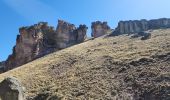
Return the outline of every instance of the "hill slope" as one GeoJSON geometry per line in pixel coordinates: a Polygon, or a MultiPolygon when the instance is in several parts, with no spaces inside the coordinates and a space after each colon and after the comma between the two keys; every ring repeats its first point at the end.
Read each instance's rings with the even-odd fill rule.
{"type": "Polygon", "coordinates": [[[147,100],[166,100],[170,99],[170,61],[170,29],[161,29],[152,31],[152,35],[151,39],[145,40],[140,40],[139,38],[135,38],[131,39],[130,36],[124,35],[113,37],[102,37],[87,41],[83,43],[48,55],[44,57],[10,71],[7,72],[0,75],[0,80],[2,80],[8,76],[13,76],[18,78],[23,84],[26,88],[26,96],[31,97],[37,96],[36,99],[45,100],[46,97],[50,97],[64,99],[74,99],[72,100],[81,99],[85,100],[90,99],[103,99],[108,100],[112,99],[125,100],[137,100],[141,98],[147,100]],[[46,96],[42,99],[41,97],[43,96],[46,96]]]}

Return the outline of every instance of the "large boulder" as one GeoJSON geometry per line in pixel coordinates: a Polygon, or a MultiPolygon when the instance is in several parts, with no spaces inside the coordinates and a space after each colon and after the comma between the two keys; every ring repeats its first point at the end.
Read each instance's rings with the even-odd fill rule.
{"type": "Polygon", "coordinates": [[[11,77],[9,77],[5,79],[0,83],[0,99],[3,100],[25,100],[24,92],[24,88],[23,88],[21,83],[15,78],[11,77]]]}
{"type": "Polygon", "coordinates": [[[92,26],[91,27],[92,31],[92,35],[91,33],[92,37],[96,38],[107,34],[109,30],[110,31],[111,30],[109,26],[108,27],[107,22],[103,22],[97,21],[96,22],[92,22],[92,26]]]}

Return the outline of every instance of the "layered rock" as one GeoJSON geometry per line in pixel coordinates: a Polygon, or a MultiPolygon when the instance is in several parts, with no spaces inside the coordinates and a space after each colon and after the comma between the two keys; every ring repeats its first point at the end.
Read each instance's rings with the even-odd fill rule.
{"type": "Polygon", "coordinates": [[[5,65],[5,70],[9,70],[15,67],[20,66],[35,59],[43,56],[57,50],[63,49],[67,47],[71,46],[84,41],[86,37],[86,34],[87,28],[85,25],[81,25],[77,28],[76,29],[75,25],[69,23],[61,20],[60,21],[59,19],[58,24],[56,31],[52,26],[48,26],[48,23],[44,22],[41,22],[32,26],[27,27],[23,27],[19,29],[20,35],[17,36],[16,44],[13,48],[13,53],[8,58],[5,65]]]}
{"type": "Polygon", "coordinates": [[[24,87],[22,87],[22,85],[17,79],[12,77],[9,77],[7,78],[0,83],[0,99],[3,100],[25,100],[24,91],[24,87]]]}
{"type": "Polygon", "coordinates": [[[96,22],[92,22],[92,27],[91,25],[92,33],[92,37],[96,38],[101,36],[107,34],[110,29],[110,28],[107,24],[107,22],[103,22],[97,21],[96,22]]]}
{"type": "Polygon", "coordinates": [[[162,18],[160,19],[148,20],[142,19],[144,20],[134,20],[124,21],[120,21],[118,24],[118,26],[113,33],[115,35],[123,34],[127,34],[136,33],[149,30],[152,29],[168,28],[170,28],[170,19],[166,18],[162,18]]]}

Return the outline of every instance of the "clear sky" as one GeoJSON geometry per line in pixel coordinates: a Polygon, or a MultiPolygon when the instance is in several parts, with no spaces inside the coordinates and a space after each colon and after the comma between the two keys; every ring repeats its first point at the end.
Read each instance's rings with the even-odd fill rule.
{"type": "MultiPolygon", "coordinates": [[[[6,60],[7,56],[12,53],[12,49],[15,44],[16,40],[16,37],[19,32],[18,31],[19,27],[24,26],[28,26],[36,23],[40,21],[44,21],[49,22],[49,25],[57,26],[57,21],[58,19],[62,19],[74,24],[77,26],[80,24],[86,24],[90,29],[91,22],[98,20],[103,21],[107,21],[112,28],[116,27],[119,20],[123,20],[144,19],[152,19],[165,17],[170,18],[170,0],[0,0],[0,55],[0,61],[5,60],[6,60]]],[[[90,36],[90,31],[88,31],[88,35],[90,36]]]]}

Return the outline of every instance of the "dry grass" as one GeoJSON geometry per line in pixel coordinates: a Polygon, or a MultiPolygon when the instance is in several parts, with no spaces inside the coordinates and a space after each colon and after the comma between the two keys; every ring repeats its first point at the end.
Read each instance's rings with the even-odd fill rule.
{"type": "MultiPolygon", "coordinates": [[[[165,30],[153,30],[151,39],[145,40],[140,40],[139,38],[131,39],[130,40],[130,36],[122,35],[123,36],[109,37],[105,38],[103,37],[94,39],[72,47],[53,53],[22,66],[13,70],[7,72],[0,75],[0,80],[2,80],[6,77],[11,76],[17,77],[23,84],[26,88],[26,92],[27,96],[34,96],[38,94],[48,92],[63,99],[74,99],[72,100],[81,99],[115,99],[122,95],[127,96],[133,94],[134,83],[140,85],[134,89],[142,92],[146,89],[146,91],[151,84],[154,78],[155,79],[163,76],[167,73],[169,73],[169,66],[168,62],[162,62],[153,57],[160,55],[166,54],[170,52],[170,28],[165,30]],[[140,64],[139,61],[143,58],[156,60],[150,64],[145,65],[132,65],[129,63],[135,63],[140,64]],[[145,79],[151,77],[148,81],[145,79]],[[140,88],[145,89],[143,90],[138,90],[140,88]],[[132,92],[130,93],[126,91],[132,92]],[[146,84],[146,86],[143,85],[146,84]]],[[[159,83],[156,84],[159,85],[159,83]]]]}

